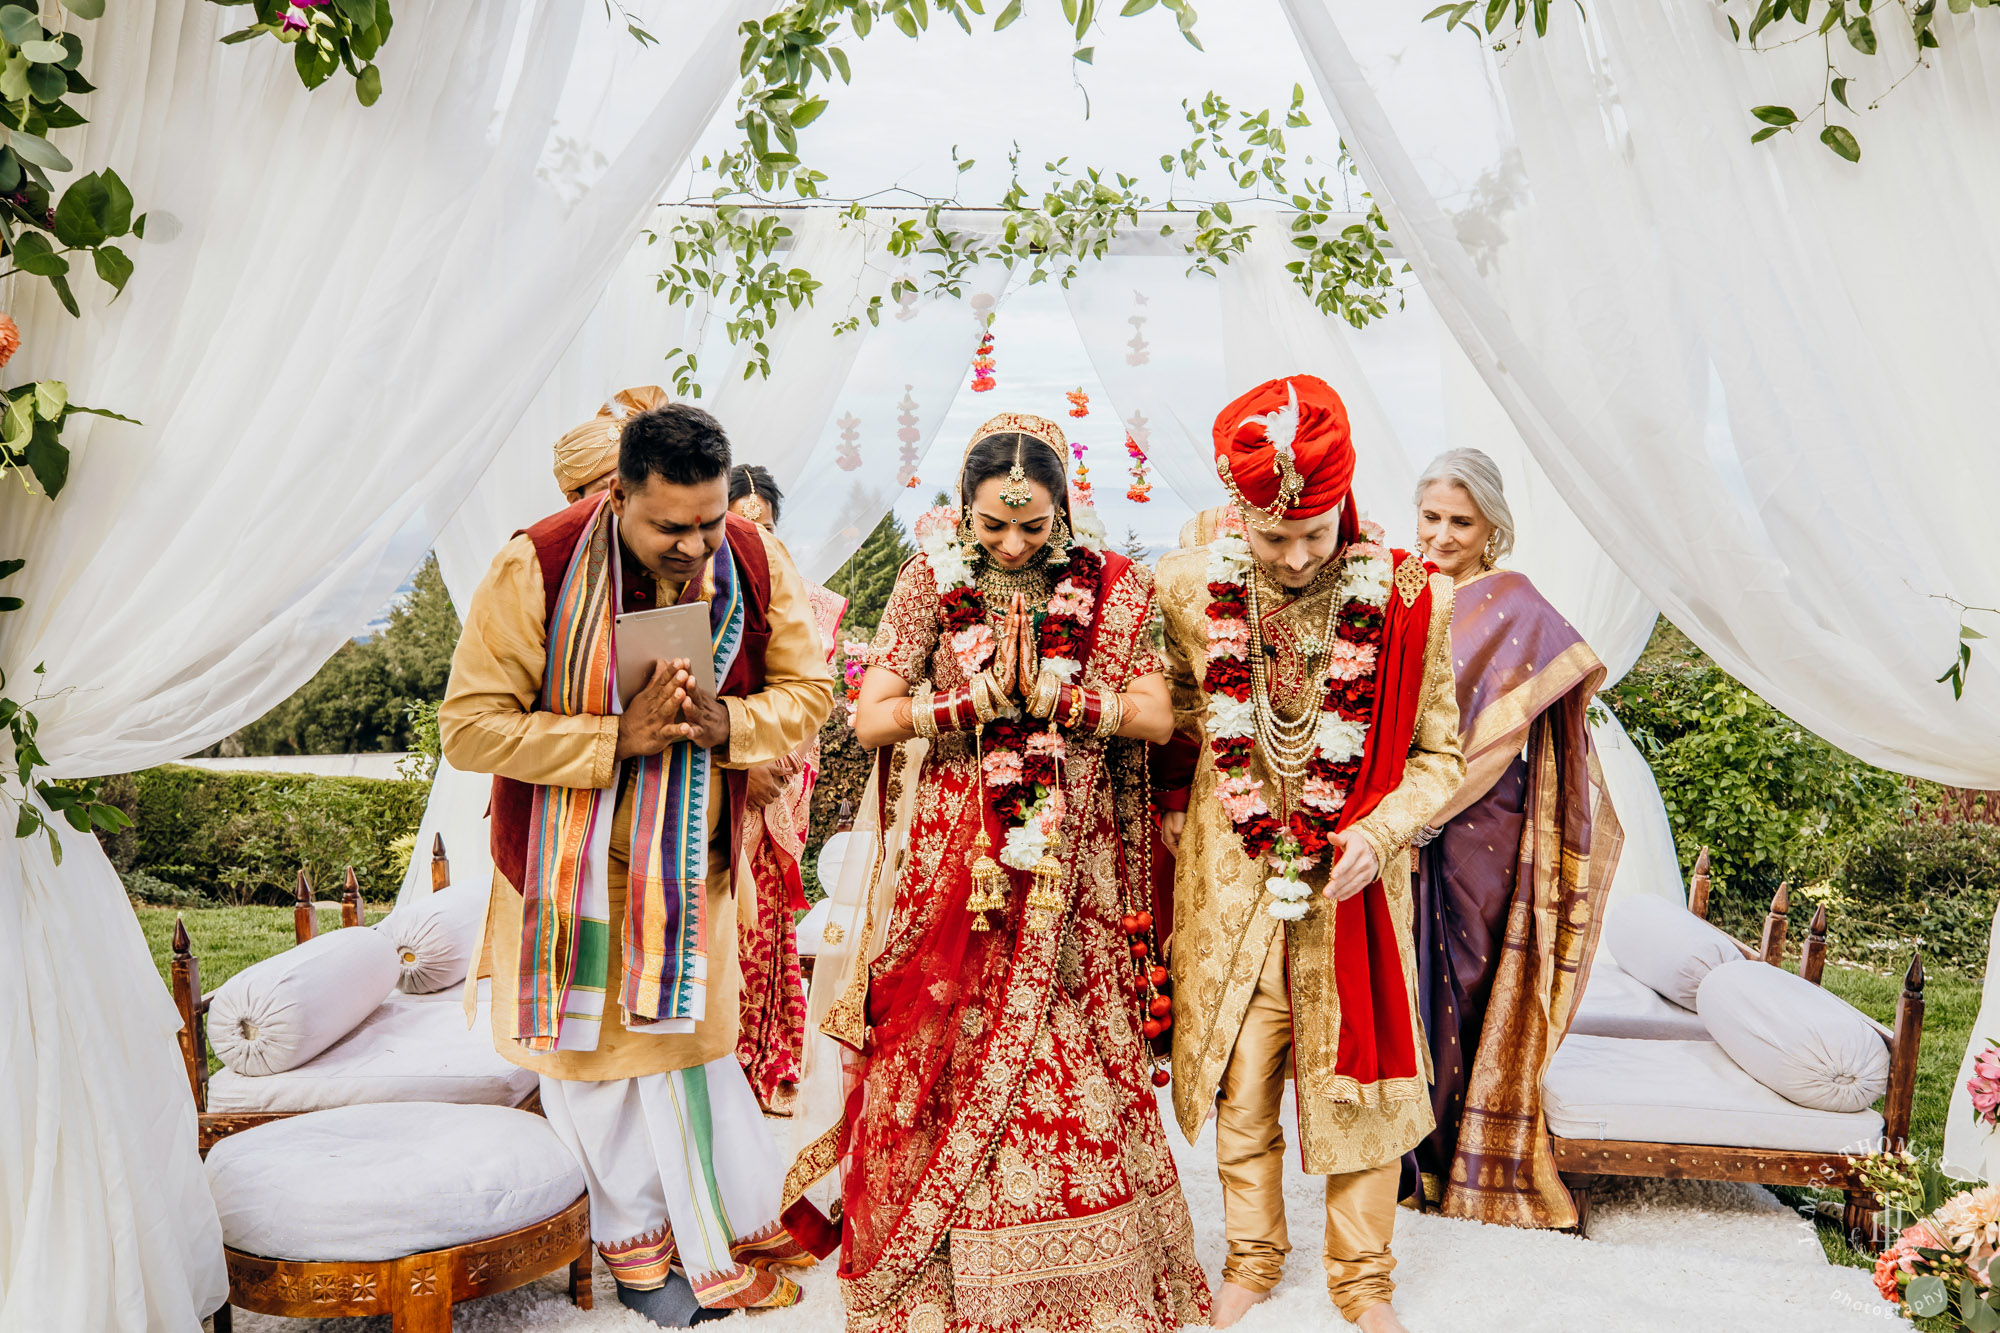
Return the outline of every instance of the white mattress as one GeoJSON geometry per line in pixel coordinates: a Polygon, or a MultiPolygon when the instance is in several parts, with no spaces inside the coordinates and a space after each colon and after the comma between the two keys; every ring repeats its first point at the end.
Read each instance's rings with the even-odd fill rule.
{"type": "Polygon", "coordinates": [[[458,987],[423,996],[394,991],[348,1035],[305,1064],[278,1074],[248,1077],[225,1068],[214,1072],[209,1083],[208,1110],[213,1113],[302,1112],[359,1104],[414,1101],[515,1106],[538,1085],[537,1075],[504,1059],[494,1050],[488,1015],[488,982],[482,982],[478,1015],[471,1029],[466,1028],[458,987]]]}
{"type": "Polygon", "coordinates": [[[1609,953],[1602,953],[1593,963],[1586,987],[1568,1031],[1572,1035],[1661,1040],[1706,1041],[1710,1035],[1697,1014],[1670,1001],[1619,967],[1609,953]]]}
{"type": "Polygon", "coordinates": [[[388,1259],[493,1237],[552,1216],[574,1202],[585,1190],[585,1174],[544,1118],[501,1107],[397,1103],[336,1108],[271,1122],[223,1139],[210,1153],[205,1164],[226,1245],[252,1254],[303,1261],[356,1261],[388,1259]]]}
{"type": "Polygon", "coordinates": [[[1884,1119],[1873,1110],[1843,1113],[1816,1110],[1791,1103],[1744,1072],[1717,1044],[1706,1041],[1640,1040],[1573,1034],[1564,1039],[1543,1082],[1544,1108],[1549,1131],[1562,1137],[1828,1152],[1862,1153],[1879,1147],[1884,1119]]]}

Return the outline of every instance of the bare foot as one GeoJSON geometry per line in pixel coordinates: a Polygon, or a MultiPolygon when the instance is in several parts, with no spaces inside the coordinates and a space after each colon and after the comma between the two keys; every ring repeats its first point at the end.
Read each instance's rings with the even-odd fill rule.
{"type": "Polygon", "coordinates": [[[1258,1292],[1232,1282],[1224,1281],[1219,1287],[1213,1300],[1210,1325],[1218,1329],[1230,1327],[1254,1306],[1267,1298],[1269,1292],[1258,1292]]]}
{"type": "Polygon", "coordinates": [[[1355,1325],[1365,1333],[1407,1333],[1393,1309],[1391,1304],[1384,1302],[1372,1306],[1362,1312],[1355,1325]]]}

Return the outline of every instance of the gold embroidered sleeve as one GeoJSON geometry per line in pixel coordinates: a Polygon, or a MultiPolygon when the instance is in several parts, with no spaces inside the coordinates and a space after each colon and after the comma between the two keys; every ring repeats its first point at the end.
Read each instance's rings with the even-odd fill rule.
{"type": "Polygon", "coordinates": [[[1450,630],[1454,593],[1449,577],[1435,574],[1431,579],[1432,611],[1426,640],[1423,698],[1419,707],[1402,781],[1370,814],[1352,826],[1372,845],[1385,872],[1409,845],[1416,832],[1444,807],[1464,777],[1465,766],[1458,735],[1459,722],[1455,681],[1450,658],[1450,630]]]}
{"type": "Polygon", "coordinates": [[[1165,672],[1161,641],[1163,622],[1152,570],[1135,562],[1123,578],[1137,583],[1144,591],[1144,626],[1135,647],[1128,681],[1165,672]]]}
{"type": "Polygon", "coordinates": [[[920,555],[906,563],[898,575],[867,656],[870,666],[882,666],[911,683],[928,679],[942,623],[942,613],[934,576],[926,560],[920,555]]]}
{"type": "Polygon", "coordinates": [[[617,718],[536,711],[546,657],[543,584],[532,541],[524,535],[514,538],[495,559],[473,597],[453,659],[445,697],[438,714],[444,756],[460,771],[500,774],[527,783],[578,788],[608,788],[616,778],[617,718]]]}
{"type": "Polygon", "coordinates": [[[1206,551],[1199,550],[1172,553],[1161,560],[1156,580],[1156,601],[1162,624],[1161,664],[1168,683],[1173,705],[1175,731],[1197,736],[1205,707],[1200,688],[1201,676],[1196,666],[1206,648],[1206,551]]]}
{"type": "Polygon", "coordinates": [[[770,534],[762,534],[772,580],[768,616],[770,634],[764,654],[764,687],[747,697],[723,699],[730,717],[730,735],[721,765],[727,768],[744,768],[781,759],[811,739],[831,712],[835,697],[832,677],[815,623],[808,588],[783,544],[770,534]]]}

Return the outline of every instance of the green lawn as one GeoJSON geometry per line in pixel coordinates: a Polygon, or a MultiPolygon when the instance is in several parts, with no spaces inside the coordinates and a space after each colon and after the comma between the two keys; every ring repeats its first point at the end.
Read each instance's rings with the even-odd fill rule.
{"type": "MultiPolygon", "coordinates": [[[[168,978],[173,927],[177,915],[185,922],[204,991],[212,991],[230,976],[256,962],[295,945],[292,908],[259,906],[179,908],[135,905],[135,913],[163,981],[168,978]]],[[[318,914],[318,927],[322,932],[340,927],[339,909],[322,909],[318,914]]],[[[364,907],[365,922],[372,925],[388,914],[386,908],[364,907]]]]}

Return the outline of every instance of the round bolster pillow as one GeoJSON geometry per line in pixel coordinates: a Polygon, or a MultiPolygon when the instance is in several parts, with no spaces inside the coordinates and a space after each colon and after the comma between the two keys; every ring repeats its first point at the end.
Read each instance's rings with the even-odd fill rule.
{"type": "Polygon", "coordinates": [[[1754,1079],[1795,1104],[1823,1111],[1847,1113],[1868,1109],[1887,1089],[1890,1060],[1887,1045],[1876,1026],[1846,1001],[1803,978],[1759,961],[1744,960],[1713,969],[1700,984],[1697,1011],[1712,1039],[1754,1079]]]}
{"type": "Polygon", "coordinates": [[[394,988],[398,973],[396,951],[386,937],[366,927],[334,930],[256,964],[228,979],[214,994],[207,1017],[210,1046],[226,1066],[240,1074],[258,1076],[282,1072],[304,1064],[341,1039],[379,1006],[394,988]]]}
{"type": "Polygon", "coordinates": [[[396,909],[374,928],[390,941],[396,953],[399,971],[398,987],[407,994],[429,994],[464,981],[479,943],[477,936],[489,894],[470,885],[445,888],[396,909]]]}
{"type": "Polygon", "coordinates": [[[1713,968],[1745,958],[1733,938],[1677,903],[1656,896],[1642,895],[1613,902],[1608,910],[1603,934],[1619,967],[1668,1000],[1686,1009],[1695,1009],[1698,986],[1713,968]]]}

